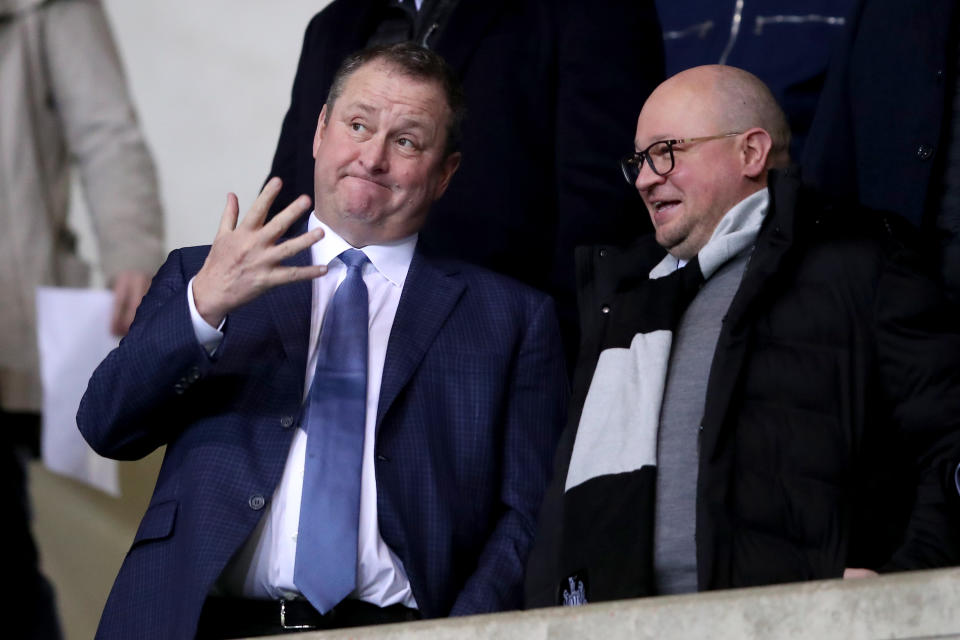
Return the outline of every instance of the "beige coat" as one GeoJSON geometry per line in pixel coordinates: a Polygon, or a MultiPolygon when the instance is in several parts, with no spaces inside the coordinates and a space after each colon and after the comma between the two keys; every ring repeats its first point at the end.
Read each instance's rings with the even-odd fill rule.
{"type": "Polygon", "coordinates": [[[40,403],[35,325],[35,288],[39,285],[84,286],[88,281],[89,268],[76,256],[74,236],[66,225],[71,163],[77,167],[96,233],[104,272],[108,280],[123,269],[135,269],[152,274],[162,258],[162,221],[154,167],[144,143],[126,87],[118,56],[99,0],[0,0],[0,406],[9,411],[39,411],[40,403]]]}

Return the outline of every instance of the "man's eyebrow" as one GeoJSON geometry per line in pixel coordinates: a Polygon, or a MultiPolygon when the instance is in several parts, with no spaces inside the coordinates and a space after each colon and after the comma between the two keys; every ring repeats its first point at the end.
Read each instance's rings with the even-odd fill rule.
{"type": "MultiPolygon", "coordinates": [[[[424,131],[430,128],[426,117],[410,116],[405,116],[398,119],[396,124],[397,128],[408,129],[415,129],[424,131]]],[[[348,103],[344,109],[347,113],[359,111],[369,115],[377,112],[377,108],[369,104],[362,102],[348,103]]]]}
{"type": "Polygon", "coordinates": [[[424,119],[413,117],[403,117],[397,120],[397,127],[404,129],[413,129],[426,130],[429,128],[428,124],[424,119]]]}
{"type": "Polygon", "coordinates": [[[634,151],[639,152],[645,150],[655,143],[665,141],[678,139],[678,136],[667,134],[658,134],[658,135],[651,137],[647,143],[642,145],[638,144],[637,140],[634,140],[634,151]]]}
{"type": "Polygon", "coordinates": [[[361,111],[368,114],[375,112],[375,108],[372,106],[365,103],[359,102],[354,102],[346,105],[346,111],[355,110],[361,111]]]}
{"type": "Polygon", "coordinates": [[[677,139],[679,137],[671,134],[662,133],[664,134],[657,134],[649,138],[649,141],[643,148],[647,147],[658,142],[661,142],[669,140],[677,139]]]}

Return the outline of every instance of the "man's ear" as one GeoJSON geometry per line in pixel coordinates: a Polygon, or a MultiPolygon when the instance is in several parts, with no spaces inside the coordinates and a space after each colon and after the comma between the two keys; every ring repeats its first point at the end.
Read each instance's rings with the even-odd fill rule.
{"type": "Polygon", "coordinates": [[[313,144],[313,156],[315,160],[322,140],[325,131],[326,125],[327,105],[324,104],[319,115],[317,127],[313,144]]]}
{"type": "Polygon", "coordinates": [[[767,161],[773,145],[771,136],[767,131],[761,128],[752,128],[742,133],[740,151],[743,170],[745,176],[755,179],[762,176],[767,169],[767,161]]]}
{"type": "Polygon", "coordinates": [[[456,152],[447,156],[442,162],[441,170],[442,174],[437,186],[433,199],[436,200],[440,198],[447,188],[453,176],[460,164],[462,156],[460,152],[456,152]]]}

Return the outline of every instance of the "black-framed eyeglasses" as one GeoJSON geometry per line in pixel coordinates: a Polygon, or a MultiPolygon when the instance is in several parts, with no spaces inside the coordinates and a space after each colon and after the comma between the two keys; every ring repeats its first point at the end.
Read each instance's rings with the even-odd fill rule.
{"type": "Polygon", "coordinates": [[[743,132],[732,132],[722,134],[707,136],[656,141],[643,150],[624,156],[620,161],[621,170],[627,182],[632,185],[636,183],[645,160],[654,173],[661,176],[666,176],[674,169],[675,161],[673,149],[674,145],[707,141],[736,136],[743,132]]]}

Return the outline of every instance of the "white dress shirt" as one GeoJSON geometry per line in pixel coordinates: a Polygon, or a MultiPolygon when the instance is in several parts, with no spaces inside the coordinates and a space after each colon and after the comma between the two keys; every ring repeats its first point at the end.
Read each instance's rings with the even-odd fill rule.
{"type": "MultiPolygon", "coordinates": [[[[369,336],[366,416],[362,465],[356,590],[349,596],[383,606],[399,603],[415,609],[417,605],[401,562],[382,540],[378,527],[374,454],[375,424],[387,344],[417,239],[414,235],[389,245],[369,245],[361,249],[370,260],[363,268],[363,278],[368,290],[369,308],[369,336]]],[[[256,529],[222,574],[217,587],[226,595],[265,599],[290,599],[300,596],[293,580],[307,434],[302,427],[296,430],[281,480],[256,529]]],[[[337,255],[353,247],[311,213],[307,228],[323,227],[325,236],[311,248],[313,264],[328,265],[327,274],[312,281],[311,327],[303,397],[308,393],[314,374],[318,353],[319,336],[325,311],[334,293],[346,276],[346,267],[337,255]]],[[[222,339],[224,333],[205,322],[195,310],[191,280],[188,290],[188,302],[198,341],[213,353],[222,339]]]]}

